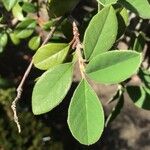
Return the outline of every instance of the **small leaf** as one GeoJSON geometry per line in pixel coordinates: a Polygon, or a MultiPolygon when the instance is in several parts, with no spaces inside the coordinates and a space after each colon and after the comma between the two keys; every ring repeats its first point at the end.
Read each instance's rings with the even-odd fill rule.
{"type": "Polygon", "coordinates": [[[119,0],[119,4],[120,3],[126,7],[128,9],[137,14],[141,17],[145,19],[149,19],[150,17],[150,5],[148,1],[149,0],[119,0]]]}
{"type": "Polygon", "coordinates": [[[138,52],[142,52],[144,48],[146,42],[141,32],[136,38],[133,46],[133,50],[136,50],[138,52]]]}
{"type": "Polygon", "coordinates": [[[122,17],[126,26],[128,25],[129,21],[129,16],[128,12],[126,8],[123,8],[120,12],[120,14],[122,17]]]}
{"type": "Polygon", "coordinates": [[[38,50],[34,56],[33,59],[34,65],[38,68],[42,70],[46,70],[49,69],[49,68],[62,63],[65,59],[67,55],[70,48],[71,47],[67,45],[69,44],[59,43],[49,43],[51,44],[47,44],[38,49],[38,50]]]}
{"type": "Polygon", "coordinates": [[[114,50],[116,51],[112,51],[101,54],[97,56],[93,59],[91,60],[86,69],[86,72],[89,77],[97,82],[107,84],[114,84],[119,83],[125,80],[135,73],[137,73],[136,72],[140,66],[142,59],[142,55],[139,53],[133,51],[127,50],[114,50]]]}
{"type": "Polygon", "coordinates": [[[0,45],[1,47],[5,47],[8,41],[8,37],[6,33],[2,34],[0,34],[0,45]]]}
{"type": "Polygon", "coordinates": [[[48,21],[43,23],[42,25],[41,23],[41,27],[45,30],[49,30],[52,26],[55,26],[56,22],[56,20],[54,19],[52,19],[48,21]]]}
{"type": "Polygon", "coordinates": [[[15,32],[16,36],[21,39],[24,39],[32,35],[33,32],[36,26],[36,23],[34,19],[27,19],[23,21],[17,25],[15,32]]]}
{"type": "Polygon", "coordinates": [[[89,25],[85,33],[84,40],[84,51],[86,59],[91,59],[101,53],[105,52],[110,49],[115,41],[117,33],[118,26],[117,24],[117,20],[115,11],[113,7],[107,7],[103,9],[102,9],[98,14],[94,16],[89,25]]]}
{"type": "Polygon", "coordinates": [[[13,8],[12,11],[13,16],[19,20],[20,21],[26,20],[25,19],[25,18],[22,11],[22,8],[19,4],[18,2],[13,8]]]}
{"type": "Polygon", "coordinates": [[[0,53],[2,53],[4,49],[0,44],[0,53]]]}
{"type": "Polygon", "coordinates": [[[20,43],[20,39],[18,38],[17,38],[16,34],[12,33],[9,34],[11,40],[14,45],[18,45],[20,43]]]}
{"type": "Polygon", "coordinates": [[[40,36],[35,36],[31,38],[28,44],[29,48],[33,50],[37,50],[39,48],[41,39],[40,36]]]}
{"type": "Polygon", "coordinates": [[[97,0],[100,4],[105,5],[103,6],[108,5],[115,4],[118,0],[97,0]]]}
{"type": "Polygon", "coordinates": [[[7,10],[9,11],[13,8],[17,1],[18,0],[2,0],[2,2],[7,10]]]}
{"type": "Polygon", "coordinates": [[[72,82],[73,68],[72,64],[62,64],[50,69],[43,74],[38,80],[34,87],[32,95],[32,109],[34,114],[37,115],[42,114],[48,112],[54,108],[61,103],[70,88],[72,82]]]}
{"type": "Polygon", "coordinates": [[[84,80],[82,80],[78,86],[73,96],[69,107],[68,116],[68,124],[72,134],[81,144],[90,145],[98,141],[102,134],[104,127],[104,114],[102,105],[96,94],[88,83],[84,80]]]}
{"type": "Polygon", "coordinates": [[[22,10],[28,13],[35,13],[37,10],[36,6],[32,3],[30,2],[24,2],[23,7],[22,5],[22,10]]]}
{"type": "Polygon", "coordinates": [[[131,101],[132,99],[134,103],[137,107],[145,109],[150,110],[150,94],[148,97],[148,93],[146,96],[146,93],[144,89],[142,88],[144,87],[134,86],[128,86],[127,89],[127,91],[131,99],[131,101]]]}

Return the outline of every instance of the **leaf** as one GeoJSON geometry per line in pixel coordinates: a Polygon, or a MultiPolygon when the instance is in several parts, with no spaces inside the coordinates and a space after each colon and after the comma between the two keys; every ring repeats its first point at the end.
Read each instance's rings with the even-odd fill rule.
{"type": "Polygon", "coordinates": [[[120,12],[120,14],[122,17],[126,26],[128,25],[129,21],[129,16],[128,12],[126,8],[123,8],[120,12]]]}
{"type": "Polygon", "coordinates": [[[142,60],[142,56],[141,53],[133,52],[135,51],[125,50],[114,50],[116,51],[112,51],[101,54],[97,56],[93,59],[90,62],[87,66],[86,71],[87,75],[93,80],[100,83],[109,84],[114,84],[119,83],[127,79],[137,71],[140,66],[142,60]]]}
{"type": "Polygon", "coordinates": [[[8,37],[6,33],[2,33],[4,34],[0,34],[0,45],[1,47],[5,47],[6,46],[8,41],[8,37]]]}
{"type": "Polygon", "coordinates": [[[149,0],[119,0],[119,4],[120,3],[125,7],[131,11],[137,14],[141,17],[145,19],[149,19],[150,17],[150,5],[148,1],[149,0]]]}
{"type": "Polygon", "coordinates": [[[100,4],[105,5],[103,6],[108,5],[115,4],[118,0],[97,0],[100,4]]]}
{"type": "Polygon", "coordinates": [[[145,109],[150,110],[150,96],[148,93],[146,96],[146,93],[144,89],[142,88],[144,87],[134,86],[128,86],[127,89],[127,91],[131,99],[137,107],[145,109]]]}
{"type": "Polygon", "coordinates": [[[17,38],[16,34],[12,33],[9,34],[11,40],[14,45],[18,45],[20,43],[20,39],[18,38],[17,38]]]}
{"type": "Polygon", "coordinates": [[[133,46],[133,50],[136,50],[138,52],[142,52],[144,48],[146,40],[145,42],[145,40],[142,34],[143,33],[139,33],[139,34],[136,38],[133,46]]]}
{"type": "Polygon", "coordinates": [[[107,7],[101,10],[98,14],[94,16],[89,25],[85,33],[84,40],[84,51],[86,59],[91,59],[101,53],[105,52],[110,49],[115,41],[117,33],[118,26],[117,25],[117,20],[115,11],[113,7],[107,7]]]}
{"type": "Polygon", "coordinates": [[[13,16],[19,20],[20,21],[26,20],[25,19],[25,18],[22,11],[22,8],[19,4],[18,2],[13,8],[12,11],[13,16]]]}
{"type": "Polygon", "coordinates": [[[62,63],[65,59],[67,55],[70,48],[71,47],[67,45],[69,44],[61,43],[49,43],[51,44],[47,44],[38,49],[38,50],[34,56],[33,58],[33,62],[36,67],[42,70],[46,70],[49,69],[49,68],[62,63]]]}
{"type": "Polygon", "coordinates": [[[104,114],[102,105],[96,94],[88,83],[84,80],[82,80],[75,91],[70,104],[68,114],[68,124],[72,134],[81,144],[90,145],[98,141],[102,134],[104,127],[104,114]]]}
{"type": "Polygon", "coordinates": [[[118,27],[118,32],[117,39],[119,39],[124,33],[126,29],[128,24],[129,16],[127,10],[128,9],[123,8],[122,10],[117,12],[118,27]]]}
{"type": "Polygon", "coordinates": [[[50,111],[62,102],[67,93],[70,88],[72,82],[73,68],[72,64],[68,63],[69,64],[62,64],[50,69],[43,74],[38,80],[34,87],[32,95],[32,110],[35,115],[39,115],[50,111]]]}
{"type": "Polygon", "coordinates": [[[3,48],[0,44],[0,54],[3,52],[4,48],[4,46],[3,48]]]}
{"type": "Polygon", "coordinates": [[[37,10],[36,6],[32,3],[30,2],[24,2],[23,7],[22,5],[22,10],[28,13],[35,13],[37,10]]]}
{"type": "Polygon", "coordinates": [[[75,8],[79,1],[80,0],[61,0],[61,3],[60,0],[49,0],[49,11],[50,17],[54,17],[63,16],[67,13],[68,13],[75,8]]]}
{"type": "Polygon", "coordinates": [[[41,26],[44,30],[48,30],[49,32],[49,30],[53,25],[54,27],[56,23],[56,19],[52,19],[48,21],[41,24],[41,26]]]}
{"type": "Polygon", "coordinates": [[[119,115],[124,105],[124,97],[122,94],[120,98],[119,96],[119,99],[115,107],[113,108],[111,113],[108,117],[105,124],[105,127],[107,127],[109,123],[111,123],[115,118],[116,120],[116,118],[118,115],[118,113],[119,115]]]}
{"type": "Polygon", "coordinates": [[[32,35],[33,32],[36,26],[36,23],[34,19],[27,19],[23,21],[17,25],[15,32],[16,36],[21,39],[24,39],[32,35]]]}
{"type": "Polygon", "coordinates": [[[41,39],[40,36],[35,36],[31,38],[28,44],[29,48],[33,50],[37,50],[39,48],[41,39]]]}
{"type": "Polygon", "coordinates": [[[16,0],[2,0],[2,2],[7,10],[8,11],[10,11],[16,3],[18,1],[16,0]]]}
{"type": "Polygon", "coordinates": [[[138,74],[138,75],[142,81],[144,85],[150,88],[150,71],[149,71],[145,69],[141,68],[138,74]]]}

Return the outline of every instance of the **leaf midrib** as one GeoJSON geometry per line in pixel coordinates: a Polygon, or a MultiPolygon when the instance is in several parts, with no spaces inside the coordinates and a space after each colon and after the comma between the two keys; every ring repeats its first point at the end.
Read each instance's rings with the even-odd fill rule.
{"type": "Polygon", "coordinates": [[[57,55],[58,55],[64,51],[62,50],[66,51],[64,49],[66,48],[65,46],[65,48],[47,57],[47,58],[35,64],[37,65],[41,65],[48,61],[49,61],[55,57],[57,55]]]}
{"type": "Polygon", "coordinates": [[[89,60],[92,56],[94,52],[95,54],[95,48],[96,48],[98,44],[99,38],[101,35],[100,35],[103,31],[103,29],[106,23],[108,19],[108,15],[109,17],[111,7],[110,6],[109,11],[106,17],[105,21],[102,26],[102,27],[101,31],[100,29],[98,35],[99,35],[95,42],[96,43],[94,49],[90,54],[89,60]]]}
{"type": "Polygon", "coordinates": [[[84,92],[85,102],[85,106],[86,116],[86,120],[85,118],[86,122],[86,126],[87,136],[87,143],[89,143],[89,139],[88,126],[88,115],[87,110],[88,108],[87,103],[86,92],[87,90],[85,85],[86,83],[86,81],[82,81],[84,82],[84,92]]]}
{"type": "Polygon", "coordinates": [[[95,69],[90,72],[86,72],[89,73],[91,73],[98,72],[98,71],[107,69],[112,67],[113,66],[118,65],[124,62],[134,59],[135,57],[139,57],[138,56],[134,56],[134,57],[118,62],[120,63],[112,64],[111,65],[104,67],[106,68],[95,69]]]}

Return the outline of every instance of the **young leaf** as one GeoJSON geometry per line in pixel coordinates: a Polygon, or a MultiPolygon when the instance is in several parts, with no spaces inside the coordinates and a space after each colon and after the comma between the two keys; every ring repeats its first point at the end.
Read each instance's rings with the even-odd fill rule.
{"type": "Polygon", "coordinates": [[[116,14],[114,9],[111,5],[111,7],[107,7],[101,10],[98,14],[94,16],[89,25],[85,33],[84,40],[84,51],[86,59],[91,59],[101,53],[105,52],[110,49],[115,41],[117,33],[117,30],[118,28],[116,14]]]}
{"type": "Polygon", "coordinates": [[[18,1],[16,0],[2,0],[2,2],[7,10],[10,11],[16,3],[18,1]]]}
{"type": "Polygon", "coordinates": [[[98,141],[102,134],[104,127],[104,114],[102,105],[96,94],[88,83],[84,80],[82,80],[78,86],[73,96],[69,107],[68,116],[68,124],[72,134],[81,144],[90,145],[98,141]]]}
{"type": "Polygon", "coordinates": [[[114,84],[119,83],[125,80],[135,73],[137,73],[136,72],[140,66],[142,59],[142,55],[139,53],[133,51],[127,50],[114,50],[116,51],[112,51],[101,54],[95,57],[95,58],[91,60],[86,69],[86,72],[89,77],[97,82],[107,84],[114,84]]]}
{"type": "Polygon", "coordinates": [[[150,5],[148,1],[149,0],[119,0],[119,4],[120,3],[126,7],[128,9],[137,14],[141,17],[145,19],[149,19],[150,17],[150,5]]]}
{"type": "Polygon", "coordinates": [[[32,50],[37,50],[39,48],[41,39],[40,36],[35,36],[33,37],[32,37],[28,44],[29,48],[32,50]]]}
{"type": "Polygon", "coordinates": [[[106,5],[114,4],[119,0],[97,0],[99,3],[105,6],[106,5]]]}
{"type": "Polygon", "coordinates": [[[146,96],[146,93],[144,89],[142,88],[144,87],[134,86],[128,86],[127,89],[127,91],[131,99],[131,101],[132,99],[134,103],[137,107],[145,109],[150,110],[150,98],[149,100],[150,96],[150,94],[148,97],[148,93],[146,96]]]}
{"type": "Polygon", "coordinates": [[[23,39],[27,38],[27,37],[31,36],[36,26],[36,21],[33,19],[27,19],[23,21],[17,25],[15,33],[18,38],[23,39]]]}
{"type": "Polygon", "coordinates": [[[67,55],[70,48],[71,47],[67,45],[69,44],[59,43],[49,43],[51,44],[47,44],[38,49],[38,50],[34,56],[33,59],[34,65],[38,68],[42,70],[46,70],[58,64],[61,64],[65,59],[67,55]]]}
{"type": "Polygon", "coordinates": [[[74,65],[67,63],[69,64],[62,64],[50,69],[43,74],[39,79],[35,85],[33,90],[32,97],[32,109],[34,114],[37,115],[42,114],[48,112],[60,104],[66,95],[70,87],[72,82],[73,66],[74,65]]]}

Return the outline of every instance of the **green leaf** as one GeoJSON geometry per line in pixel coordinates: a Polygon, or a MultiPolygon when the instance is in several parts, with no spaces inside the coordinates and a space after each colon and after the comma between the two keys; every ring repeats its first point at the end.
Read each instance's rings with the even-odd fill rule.
{"type": "Polygon", "coordinates": [[[51,44],[47,44],[38,49],[38,50],[34,56],[33,58],[33,62],[36,67],[42,70],[46,70],[49,69],[49,68],[62,63],[65,59],[67,55],[70,48],[71,47],[67,45],[69,44],[59,43],[49,43],[51,44]]]}
{"type": "Polygon", "coordinates": [[[144,48],[146,42],[141,32],[136,38],[133,46],[133,50],[136,50],[138,52],[142,52],[144,48]]]}
{"type": "Polygon", "coordinates": [[[9,34],[11,41],[12,41],[14,45],[18,45],[20,43],[20,39],[15,35],[17,34],[11,33],[9,34]]]}
{"type": "Polygon", "coordinates": [[[23,7],[22,5],[22,10],[28,13],[35,13],[37,10],[36,6],[32,3],[30,2],[24,2],[23,7]]]}
{"type": "Polygon", "coordinates": [[[4,48],[4,46],[3,48],[0,44],[0,54],[3,52],[4,48]]]}
{"type": "Polygon", "coordinates": [[[99,3],[105,6],[106,5],[114,4],[119,0],[97,0],[99,3]]]}
{"type": "Polygon", "coordinates": [[[68,13],[75,8],[79,1],[80,0],[61,0],[61,3],[60,0],[49,0],[49,11],[50,17],[54,17],[63,16],[67,13],[68,13]]]}
{"type": "Polygon", "coordinates": [[[150,87],[150,71],[145,69],[141,68],[138,74],[138,75],[142,81],[144,85],[148,87],[149,89],[150,87]]]}
{"type": "Polygon", "coordinates": [[[2,0],[2,2],[7,10],[9,11],[13,8],[17,1],[18,0],[2,0]]]}
{"type": "Polygon", "coordinates": [[[6,46],[8,41],[8,37],[6,33],[2,34],[0,34],[0,45],[1,47],[5,47],[6,46]]]}
{"type": "Polygon", "coordinates": [[[48,112],[54,108],[61,103],[70,88],[72,82],[73,68],[72,64],[62,64],[50,69],[43,74],[39,79],[35,85],[33,90],[32,97],[32,109],[34,114],[37,115],[42,114],[48,112]]]}
{"type": "Polygon", "coordinates": [[[137,14],[141,17],[145,19],[149,19],[150,17],[150,5],[148,1],[149,0],[119,0],[119,4],[120,3],[126,7],[128,9],[137,14]]]}
{"type": "Polygon", "coordinates": [[[120,12],[120,14],[122,17],[126,26],[128,25],[129,21],[129,16],[128,12],[126,8],[123,8],[120,12]]]}
{"type": "Polygon", "coordinates": [[[150,110],[150,95],[147,94],[147,96],[145,90],[144,91],[143,87],[135,86],[128,86],[127,89],[127,91],[131,99],[131,101],[132,99],[134,103],[137,107],[145,109],[150,110]]]}
{"type": "Polygon", "coordinates": [[[56,23],[56,19],[52,19],[42,24],[42,28],[45,30],[48,30],[49,32],[49,30],[53,25],[54,27],[56,23]]]}
{"type": "Polygon", "coordinates": [[[36,21],[33,19],[27,19],[23,21],[17,25],[15,32],[16,36],[21,39],[24,39],[32,35],[33,32],[36,26],[36,21]]]}
{"type": "Polygon", "coordinates": [[[19,4],[18,2],[13,8],[12,11],[13,16],[19,20],[20,21],[26,20],[25,19],[25,18],[22,11],[22,8],[19,4]]]}
{"type": "Polygon", "coordinates": [[[116,51],[112,51],[101,54],[95,57],[95,58],[91,60],[86,69],[86,72],[89,77],[97,82],[107,84],[114,84],[119,83],[125,80],[135,73],[137,73],[136,72],[140,66],[142,59],[142,55],[139,53],[133,51],[127,50],[114,50],[116,51]]]}
{"type": "Polygon", "coordinates": [[[73,96],[69,107],[68,116],[68,124],[72,134],[81,144],[90,145],[98,141],[102,134],[104,127],[104,114],[102,105],[96,94],[88,83],[84,80],[82,80],[78,86],[73,96]]]}
{"type": "Polygon", "coordinates": [[[84,51],[86,59],[91,59],[101,53],[105,52],[110,49],[115,41],[117,33],[118,26],[117,25],[117,20],[115,11],[113,7],[107,7],[101,10],[98,14],[94,16],[89,25],[85,33],[84,40],[84,51]]]}
{"type": "Polygon", "coordinates": [[[129,16],[127,10],[128,9],[123,8],[122,10],[117,12],[118,26],[118,32],[117,39],[119,39],[124,33],[126,29],[128,24],[129,16]]]}
{"type": "Polygon", "coordinates": [[[32,50],[37,50],[39,48],[41,40],[40,36],[35,36],[31,38],[28,44],[29,48],[32,50]]]}

